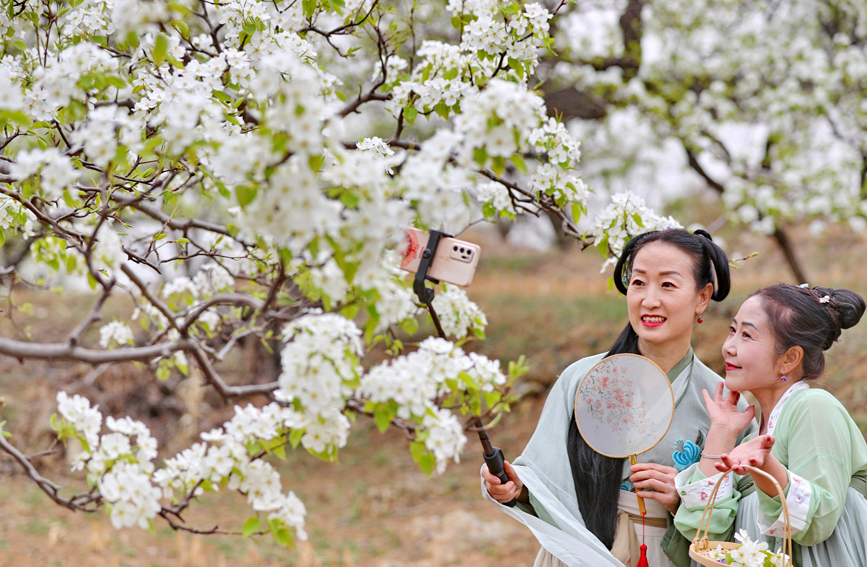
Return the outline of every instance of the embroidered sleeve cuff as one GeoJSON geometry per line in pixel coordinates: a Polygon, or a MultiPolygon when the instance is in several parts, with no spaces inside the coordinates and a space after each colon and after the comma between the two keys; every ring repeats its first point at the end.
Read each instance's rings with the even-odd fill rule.
{"type": "MultiPolygon", "coordinates": [[[[691,509],[703,509],[715,486],[724,473],[720,473],[707,479],[698,468],[697,463],[678,474],[675,480],[676,489],[684,505],[691,509]]],[[[722,482],[716,497],[715,504],[718,504],[732,497],[734,486],[732,475],[728,475],[722,482]]]]}
{"type": "MultiPolygon", "coordinates": [[[[792,534],[800,532],[807,526],[812,488],[810,482],[795,474],[788,471],[789,481],[784,491],[790,519],[792,534]]],[[[785,518],[782,511],[782,505],[779,495],[773,498],[760,491],[758,500],[759,512],[757,516],[759,527],[763,534],[775,537],[783,537],[785,533],[785,518]]]]}

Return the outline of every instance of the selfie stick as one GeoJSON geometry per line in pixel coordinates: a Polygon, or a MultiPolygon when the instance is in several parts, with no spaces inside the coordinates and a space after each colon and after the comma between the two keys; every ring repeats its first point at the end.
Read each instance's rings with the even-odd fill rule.
{"type": "MultiPolygon", "coordinates": [[[[440,282],[426,275],[433,261],[437,247],[441,238],[452,236],[435,230],[431,230],[429,239],[420,261],[413,285],[413,290],[421,302],[426,305],[431,315],[434,324],[440,337],[445,339],[445,334],[432,304],[435,294],[435,290],[424,285],[426,279],[436,283],[440,282]]],[[[504,456],[502,450],[492,445],[480,418],[474,417],[475,427],[484,450],[483,456],[489,471],[500,480],[501,485],[505,485],[509,480],[504,470],[504,456]]],[[[503,505],[513,508],[517,500],[513,499],[503,505]]]]}

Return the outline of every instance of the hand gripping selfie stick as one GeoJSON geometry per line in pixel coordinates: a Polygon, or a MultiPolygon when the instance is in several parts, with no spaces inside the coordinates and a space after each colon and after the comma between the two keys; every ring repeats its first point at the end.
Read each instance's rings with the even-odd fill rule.
{"type": "MultiPolygon", "coordinates": [[[[425,304],[431,316],[439,336],[445,339],[445,334],[442,328],[438,317],[432,305],[435,294],[435,290],[426,286],[424,282],[428,280],[438,284],[440,282],[428,276],[428,271],[433,261],[437,247],[441,238],[452,236],[435,230],[431,230],[429,239],[420,261],[413,285],[413,289],[421,303],[425,304]]],[[[505,485],[509,480],[504,469],[504,456],[502,450],[492,445],[480,418],[474,417],[474,424],[484,451],[483,456],[489,471],[500,480],[501,484],[505,485]]],[[[504,504],[513,508],[516,504],[516,498],[504,504]]]]}

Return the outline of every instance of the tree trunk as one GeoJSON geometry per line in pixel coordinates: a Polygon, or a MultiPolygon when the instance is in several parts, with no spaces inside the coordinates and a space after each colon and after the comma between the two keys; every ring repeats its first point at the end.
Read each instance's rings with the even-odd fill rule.
{"type": "Polygon", "coordinates": [[[788,235],[781,226],[774,231],[773,236],[781,249],[795,277],[799,284],[807,283],[806,275],[802,265],[796,256],[794,246],[788,235]]]}

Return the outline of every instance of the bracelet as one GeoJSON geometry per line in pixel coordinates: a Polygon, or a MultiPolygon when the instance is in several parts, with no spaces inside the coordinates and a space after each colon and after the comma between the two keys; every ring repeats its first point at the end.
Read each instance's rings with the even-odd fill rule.
{"type": "Polygon", "coordinates": [[[701,458],[712,459],[719,459],[724,455],[710,455],[703,453],[701,453],[701,458]]]}

